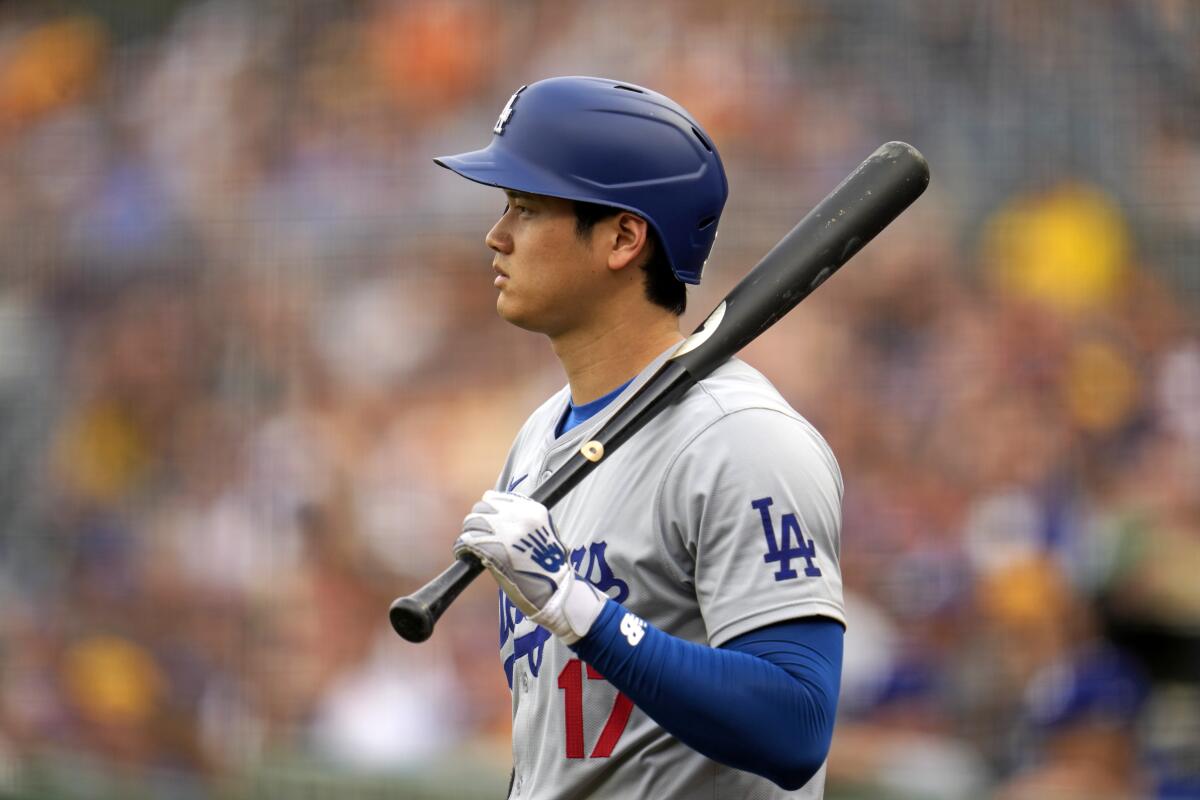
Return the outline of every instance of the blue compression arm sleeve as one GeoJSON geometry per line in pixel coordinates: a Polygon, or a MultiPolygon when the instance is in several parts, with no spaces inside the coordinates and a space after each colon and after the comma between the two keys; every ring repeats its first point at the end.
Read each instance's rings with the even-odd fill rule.
{"type": "Polygon", "coordinates": [[[828,618],[810,617],[768,626],[735,638],[718,649],[676,638],[639,620],[610,599],[588,635],[575,644],[572,649],[670,734],[710,759],[766,777],[789,791],[807,784],[826,759],[831,739],[840,682],[843,641],[843,626],[828,618]]]}

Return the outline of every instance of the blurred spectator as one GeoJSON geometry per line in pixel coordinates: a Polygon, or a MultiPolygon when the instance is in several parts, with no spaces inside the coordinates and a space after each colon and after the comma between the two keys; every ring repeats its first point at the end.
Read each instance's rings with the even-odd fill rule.
{"type": "Polygon", "coordinates": [[[18,29],[0,58],[0,136],[21,128],[54,110],[77,101],[96,81],[107,44],[106,31],[94,20],[85,16],[69,16],[38,23],[24,30],[18,29]]]}
{"type": "Polygon", "coordinates": [[[745,352],[828,437],[846,475],[844,569],[851,604],[841,716],[830,764],[828,797],[1200,797],[1200,291],[1199,11],[1190,2],[998,4],[979,0],[611,3],[466,1],[76,3],[0,5],[0,472],[0,793],[33,796],[352,796],[411,779],[398,796],[497,796],[506,775],[510,701],[496,655],[494,586],[474,585],[421,649],[399,642],[384,623],[387,603],[439,570],[468,504],[496,478],[511,430],[563,380],[545,346],[495,319],[483,235],[503,200],[446,182],[429,156],[485,144],[498,109],[516,87],[551,74],[604,74],[671,92],[706,124],[724,153],[733,192],[704,286],[694,291],[687,323],[696,322],[749,265],[881,140],[909,139],[934,165],[932,191],[835,280],[745,352]]]}
{"type": "Polygon", "coordinates": [[[1145,696],[1146,686],[1138,670],[1115,652],[1084,653],[1071,664],[1055,664],[1042,670],[1029,684],[1028,700],[1030,717],[1039,728],[1040,764],[1018,775],[999,791],[996,797],[1014,800],[1026,798],[1122,798],[1144,796],[1148,791],[1138,766],[1138,743],[1133,728],[1145,696]]]}

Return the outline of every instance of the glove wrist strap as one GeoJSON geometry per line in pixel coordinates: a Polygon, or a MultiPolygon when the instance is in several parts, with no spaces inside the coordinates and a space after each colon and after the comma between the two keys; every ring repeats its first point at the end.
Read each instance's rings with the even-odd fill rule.
{"type": "Polygon", "coordinates": [[[575,577],[562,589],[546,608],[530,618],[535,622],[547,628],[569,645],[576,643],[588,633],[604,608],[607,598],[586,581],[575,577]]]}

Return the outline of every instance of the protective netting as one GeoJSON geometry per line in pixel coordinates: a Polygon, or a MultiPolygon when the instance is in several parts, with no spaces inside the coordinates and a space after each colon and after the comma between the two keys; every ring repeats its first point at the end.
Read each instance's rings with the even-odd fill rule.
{"type": "Polygon", "coordinates": [[[504,198],[439,170],[429,158],[484,145],[499,110],[516,86],[554,74],[601,74],[653,87],[679,100],[706,126],[728,165],[732,194],[703,286],[690,297],[693,325],[765,250],[880,142],[902,138],[929,157],[934,184],[914,209],[746,354],[830,440],[847,481],[843,562],[851,625],[828,797],[1182,797],[1200,794],[1200,10],[1191,0],[965,0],[714,2],[415,1],[117,2],[0,3],[0,794],[45,797],[500,796],[507,775],[509,698],[496,652],[495,587],[481,579],[421,648],[401,643],[386,625],[387,604],[443,567],[462,515],[493,480],[519,423],[563,378],[545,343],[496,319],[484,235],[504,198]]]}

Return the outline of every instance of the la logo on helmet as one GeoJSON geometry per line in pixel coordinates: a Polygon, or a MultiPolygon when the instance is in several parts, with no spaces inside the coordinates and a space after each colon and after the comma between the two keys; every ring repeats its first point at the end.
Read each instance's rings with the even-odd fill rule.
{"type": "Polygon", "coordinates": [[[501,112],[494,126],[493,131],[496,134],[502,134],[504,127],[512,116],[514,104],[518,96],[527,86],[522,84],[511,96],[501,112]]]}

